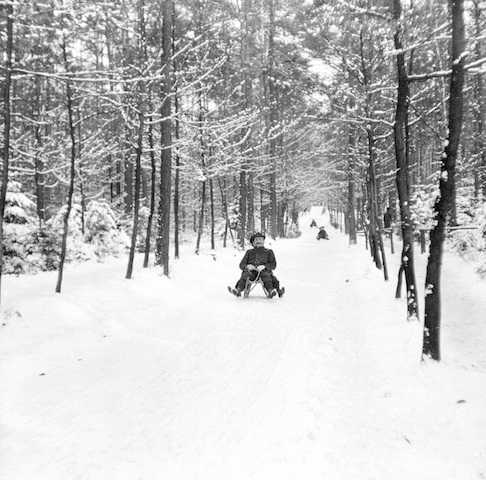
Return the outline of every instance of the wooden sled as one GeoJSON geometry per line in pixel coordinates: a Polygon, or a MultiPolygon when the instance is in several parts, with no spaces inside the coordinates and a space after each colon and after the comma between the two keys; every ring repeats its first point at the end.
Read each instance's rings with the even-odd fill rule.
{"type": "Polygon", "coordinates": [[[263,282],[260,277],[260,273],[259,272],[257,276],[253,281],[249,279],[251,278],[247,278],[245,287],[243,291],[243,296],[244,298],[248,298],[251,291],[259,284],[261,285],[265,294],[267,298],[271,298],[269,294],[269,293],[264,286],[263,282]]]}

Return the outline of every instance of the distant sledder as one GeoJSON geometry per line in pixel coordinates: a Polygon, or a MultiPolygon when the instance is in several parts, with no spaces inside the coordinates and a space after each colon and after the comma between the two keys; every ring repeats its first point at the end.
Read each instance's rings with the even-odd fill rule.
{"type": "Polygon", "coordinates": [[[250,292],[257,284],[261,284],[267,298],[272,298],[277,295],[280,297],[285,293],[285,289],[280,287],[278,279],[273,275],[273,271],[276,267],[276,259],[273,251],[264,247],[265,236],[261,233],[255,233],[250,238],[250,242],[253,246],[253,249],[247,250],[239,265],[242,272],[241,276],[234,288],[228,286],[229,292],[240,298],[243,292],[244,299],[248,297],[250,292]]]}
{"type": "Polygon", "coordinates": [[[316,238],[318,239],[316,240],[326,239],[324,240],[329,240],[329,239],[328,235],[323,226],[322,225],[319,229],[319,231],[316,238]]]}

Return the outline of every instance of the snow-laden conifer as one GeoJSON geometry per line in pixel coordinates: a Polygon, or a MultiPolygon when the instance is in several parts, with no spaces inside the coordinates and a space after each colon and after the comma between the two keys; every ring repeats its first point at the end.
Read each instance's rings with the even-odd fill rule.
{"type": "Polygon", "coordinates": [[[116,215],[106,200],[94,200],[89,203],[85,216],[85,228],[84,241],[91,247],[91,251],[99,261],[111,256],[117,257],[125,250],[128,245],[128,237],[122,230],[118,228],[118,223],[116,215]]]}
{"type": "Polygon", "coordinates": [[[34,248],[33,235],[35,228],[35,205],[21,190],[21,183],[14,181],[10,181],[7,188],[4,218],[4,230],[3,235],[4,255],[3,259],[4,261],[3,272],[7,274],[17,274],[29,272],[27,258],[29,254],[34,248]]]}

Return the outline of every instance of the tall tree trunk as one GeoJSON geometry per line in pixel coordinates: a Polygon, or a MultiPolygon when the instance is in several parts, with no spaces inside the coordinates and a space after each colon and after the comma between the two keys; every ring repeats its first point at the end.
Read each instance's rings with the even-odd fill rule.
{"type": "Polygon", "coordinates": [[[201,202],[199,214],[197,233],[196,248],[195,252],[197,256],[200,251],[200,244],[204,226],[204,213],[206,205],[206,179],[204,179],[202,183],[201,192],[201,202]]]}
{"type": "Polygon", "coordinates": [[[211,225],[211,250],[214,251],[215,249],[215,215],[214,194],[213,179],[211,178],[209,179],[210,195],[210,203],[211,225]]]}
{"type": "Polygon", "coordinates": [[[233,242],[234,241],[233,234],[231,228],[229,217],[228,206],[227,192],[226,181],[218,177],[218,181],[220,189],[221,195],[221,201],[223,210],[223,214],[225,219],[225,228],[223,240],[223,247],[227,247],[227,238],[228,230],[231,236],[233,242]]]}
{"type": "Polygon", "coordinates": [[[277,193],[277,182],[276,178],[277,170],[277,141],[275,132],[275,128],[277,123],[276,88],[274,67],[275,65],[275,13],[274,0],[268,0],[268,13],[269,17],[268,26],[268,47],[267,66],[268,96],[267,103],[269,110],[269,123],[267,131],[268,139],[268,155],[271,166],[269,178],[270,204],[269,218],[270,220],[270,234],[272,238],[277,238],[278,222],[277,193]]]}
{"type": "Polygon", "coordinates": [[[428,260],[425,287],[425,315],[423,345],[423,355],[439,361],[441,357],[440,346],[441,302],[441,269],[447,220],[450,211],[454,189],[456,159],[459,146],[463,117],[463,107],[464,69],[466,46],[464,16],[464,0],[451,0],[452,28],[452,74],[450,82],[450,92],[448,122],[448,137],[441,160],[441,173],[439,181],[439,196],[435,204],[434,209],[436,224],[430,235],[430,251],[428,260]]]}
{"type": "Polygon", "coordinates": [[[371,249],[371,253],[377,268],[382,269],[384,264],[382,260],[382,254],[380,238],[381,232],[378,215],[377,214],[377,190],[375,168],[375,160],[374,137],[371,126],[367,127],[368,150],[369,161],[368,172],[369,181],[368,184],[369,210],[369,233],[371,249]]]}
{"type": "Polygon", "coordinates": [[[347,150],[348,164],[348,207],[347,214],[349,233],[349,245],[356,245],[357,241],[356,222],[355,180],[355,160],[353,148],[354,137],[352,134],[350,129],[348,133],[348,146],[347,150]]]}
{"type": "Polygon", "coordinates": [[[285,237],[285,224],[286,226],[285,220],[288,207],[288,205],[285,199],[282,199],[280,203],[278,205],[278,210],[277,235],[282,238],[285,237]]]}
{"type": "MultiPolygon", "coordinates": [[[[120,197],[122,189],[121,188],[121,161],[118,155],[114,155],[111,151],[107,156],[109,168],[110,196],[110,201],[112,202],[120,197]]],[[[106,58],[108,62],[108,70],[113,71],[116,67],[116,63],[113,52],[112,44],[113,35],[110,21],[106,19],[105,24],[104,41],[106,45],[106,58]]],[[[113,139],[118,137],[117,122],[111,122],[109,126],[106,130],[106,137],[105,142],[110,144],[113,139]]],[[[110,94],[115,93],[115,87],[114,83],[110,82],[109,87],[110,94]]]]}
{"type": "Polygon", "coordinates": [[[169,258],[170,224],[171,182],[171,164],[172,136],[171,105],[172,81],[171,54],[173,11],[173,0],[164,0],[162,12],[163,16],[162,31],[162,67],[164,71],[164,81],[162,90],[161,123],[161,154],[160,177],[160,192],[158,218],[158,227],[156,253],[156,263],[163,267],[163,271],[164,275],[169,276],[169,258]]]}
{"type": "MultiPolygon", "coordinates": [[[[203,128],[204,118],[202,100],[201,92],[198,99],[199,111],[198,125],[201,162],[201,169],[203,177],[202,185],[200,213],[199,214],[198,229],[195,253],[199,255],[201,238],[203,233],[204,225],[204,216],[206,204],[206,187],[207,183],[206,170],[206,146],[204,138],[204,130],[203,128]]],[[[202,84],[199,91],[202,92],[202,84]]]]}
{"type": "Polygon", "coordinates": [[[42,124],[43,120],[43,111],[42,106],[45,103],[41,101],[42,96],[41,85],[42,79],[35,76],[36,104],[37,123],[35,126],[35,134],[36,148],[34,164],[34,177],[37,215],[41,226],[45,219],[46,200],[45,197],[45,185],[44,166],[42,157],[43,141],[43,137],[42,133],[45,128],[42,124]]]}
{"type": "MultiPolygon", "coordinates": [[[[156,163],[155,159],[153,125],[153,117],[151,114],[149,118],[148,135],[148,139],[150,151],[151,177],[149,213],[147,223],[145,245],[145,249],[143,267],[147,269],[148,265],[151,247],[151,240],[153,220],[155,211],[155,201],[156,179],[156,163]]],[[[152,110],[152,103],[149,99],[149,109],[152,110]]]]}
{"type": "Polygon", "coordinates": [[[255,218],[254,197],[255,192],[254,181],[254,177],[253,173],[250,169],[247,175],[247,232],[255,232],[255,218]]]}
{"type": "Polygon", "coordinates": [[[349,245],[356,245],[357,241],[356,216],[355,193],[355,182],[352,174],[350,174],[348,181],[348,198],[347,221],[349,237],[349,245]]]}
{"type": "Polygon", "coordinates": [[[86,198],[84,185],[84,181],[82,159],[82,122],[80,114],[78,109],[77,122],[77,128],[76,130],[78,134],[77,153],[77,175],[79,182],[79,187],[81,210],[81,232],[84,237],[85,231],[85,226],[86,198]]]}
{"type": "MultiPolygon", "coordinates": [[[[242,101],[242,105],[246,113],[250,112],[251,104],[251,95],[250,60],[250,40],[251,36],[250,29],[250,15],[252,0],[243,0],[242,7],[242,30],[240,59],[241,65],[242,101]]],[[[249,137],[247,129],[252,127],[247,126],[242,133],[243,139],[242,145],[243,159],[239,176],[239,212],[238,235],[239,245],[244,248],[247,230],[247,202],[248,194],[247,181],[248,159],[247,161],[249,143],[248,138],[249,137]]]]}
{"type": "MultiPolygon", "coordinates": [[[[72,93],[71,81],[67,78],[66,83],[66,95],[68,115],[68,125],[71,144],[70,173],[69,185],[66,211],[63,220],[63,229],[61,249],[57,283],[55,291],[59,294],[61,291],[64,265],[66,256],[69,218],[72,206],[72,202],[74,193],[75,171],[76,159],[76,136],[74,120],[73,91],[72,93]]],[[[63,29],[62,42],[62,53],[64,66],[66,74],[69,75],[70,70],[67,55],[66,35],[64,32],[64,15],[61,19],[63,29]]]]}
{"type": "MultiPolygon", "coordinates": [[[[473,111],[475,132],[473,142],[473,153],[476,160],[475,189],[475,196],[478,197],[481,191],[483,198],[486,198],[486,155],[484,135],[485,130],[484,126],[486,119],[486,106],[484,80],[483,75],[475,75],[472,80],[474,87],[473,111]]],[[[482,46],[484,41],[482,35],[483,26],[481,24],[481,16],[482,8],[479,0],[475,0],[473,14],[476,43],[475,48],[475,55],[476,59],[482,58],[484,49],[482,46]]]]}
{"type": "Polygon", "coordinates": [[[240,171],[239,180],[239,207],[238,240],[241,248],[243,248],[245,244],[246,232],[247,228],[246,226],[247,210],[246,206],[247,192],[247,185],[246,181],[247,177],[244,165],[240,171]]]}
{"type": "MultiPolygon", "coordinates": [[[[138,131],[135,166],[135,186],[134,197],[133,220],[131,242],[128,265],[126,275],[126,279],[132,279],[133,266],[136,248],[139,225],[140,196],[141,184],[141,162],[143,147],[144,117],[145,113],[145,86],[143,78],[139,83],[138,88],[138,94],[139,98],[138,105],[138,131]]],[[[138,10],[139,22],[139,74],[142,78],[144,75],[146,34],[145,29],[144,4],[144,0],[139,0],[138,10]]]]}
{"type": "MultiPolygon", "coordinates": [[[[218,183],[221,195],[222,214],[225,220],[225,227],[223,237],[223,248],[227,248],[227,242],[228,232],[230,233],[233,243],[234,241],[233,234],[230,223],[228,207],[228,200],[227,185],[225,177],[222,178],[218,175],[218,183]]],[[[227,19],[223,19],[223,25],[222,25],[225,49],[226,59],[223,69],[223,89],[225,95],[229,95],[229,89],[231,84],[230,79],[230,67],[231,51],[229,37],[229,33],[227,25],[227,19]]],[[[224,102],[222,109],[222,117],[226,119],[228,107],[227,102],[224,102]]]]}
{"type": "MultiPolygon", "coordinates": [[[[124,189],[123,193],[123,197],[125,212],[127,215],[133,212],[133,165],[131,157],[132,143],[132,133],[129,121],[127,120],[124,123],[123,162],[121,165],[123,168],[123,177],[124,181],[123,185],[124,189]]],[[[125,71],[128,71],[131,67],[131,56],[129,46],[128,30],[122,28],[122,40],[123,66],[125,71]]],[[[128,15],[128,10],[124,2],[121,2],[121,8],[124,15],[128,15]]],[[[130,110],[127,105],[125,114],[127,119],[130,117],[130,110]]],[[[130,95],[130,91],[128,86],[125,86],[125,93],[128,98],[130,95]]]]}
{"type": "Polygon", "coordinates": [[[5,3],[6,23],[6,32],[7,36],[6,41],[5,64],[5,75],[3,97],[4,105],[3,109],[4,131],[2,158],[3,163],[2,168],[2,174],[0,198],[0,302],[2,290],[1,286],[3,271],[3,252],[4,248],[3,233],[5,206],[9,175],[10,144],[11,122],[11,98],[12,76],[13,38],[13,1],[9,1],[5,3]]]}
{"type": "Polygon", "coordinates": [[[276,179],[277,183],[281,190],[280,195],[277,195],[277,203],[278,205],[277,210],[278,214],[277,221],[277,236],[284,238],[286,235],[286,228],[288,224],[288,210],[289,206],[288,202],[289,200],[287,188],[287,172],[288,168],[287,161],[287,157],[285,152],[284,137],[281,132],[278,136],[277,150],[278,154],[279,164],[276,170],[280,173],[279,174],[276,179]]]}
{"type": "MultiPolygon", "coordinates": [[[[148,93],[148,98],[147,105],[150,113],[149,115],[148,136],[150,163],[150,196],[149,213],[147,222],[143,268],[147,268],[149,263],[149,259],[151,248],[153,221],[155,213],[156,191],[156,170],[155,148],[153,119],[152,110],[153,112],[152,89],[151,85],[149,85],[147,95],[148,93]]],[[[142,53],[147,65],[149,59],[147,47],[145,24],[145,20],[141,25],[143,29],[143,33],[142,35],[145,40],[142,46],[142,53]]]]}
{"type": "MultiPolygon", "coordinates": [[[[180,223],[180,175],[181,161],[179,151],[180,132],[179,109],[179,102],[178,85],[176,81],[174,84],[174,105],[175,123],[174,130],[176,142],[175,157],[175,163],[174,194],[174,258],[178,259],[180,255],[179,249],[180,223]]],[[[173,58],[174,56],[173,65],[174,72],[178,72],[178,62],[176,61],[175,38],[175,27],[172,30],[173,39],[172,37],[173,58]]],[[[173,18],[175,18],[175,12],[173,11],[173,18]]],[[[173,9],[176,8],[173,4],[173,9]]]]}
{"type": "Polygon", "coordinates": [[[260,228],[261,232],[265,232],[266,230],[266,226],[268,223],[268,207],[264,202],[263,190],[260,190],[260,228]]]}
{"type": "Polygon", "coordinates": [[[123,166],[124,176],[124,197],[125,213],[128,214],[132,212],[133,206],[133,165],[132,160],[130,157],[130,152],[132,148],[131,144],[132,142],[131,138],[132,134],[131,129],[127,124],[125,127],[125,141],[123,154],[124,158],[123,166]]]}
{"type": "Polygon", "coordinates": [[[368,132],[370,155],[370,164],[369,168],[370,172],[370,180],[371,190],[370,194],[371,198],[371,214],[370,227],[373,226],[373,239],[375,243],[376,252],[376,258],[380,258],[377,264],[377,268],[383,268],[384,278],[387,282],[389,278],[383,241],[383,233],[382,223],[379,206],[378,182],[376,176],[376,168],[373,130],[369,127],[368,132]]]}
{"type": "Polygon", "coordinates": [[[413,225],[411,219],[410,201],[409,154],[408,140],[409,136],[408,123],[408,109],[410,98],[410,90],[408,76],[406,71],[405,58],[402,41],[401,0],[394,0],[394,16],[396,24],[396,29],[394,37],[395,48],[398,53],[396,57],[398,78],[398,92],[395,118],[394,133],[395,151],[397,166],[397,188],[400,206],[402,239],[403,241],[401,259],[401,268],[405,274],[407,293],[407,320],[418,320],[419,312],[414,263],[413,225]]]}
{"type": "MultiPolygon", "coordinates": [[[[180,255],[179,250],[180,221],[180,174],[181,162],[178,148],[177,146],[175,153],[175,166],[176,166],[174,182],[174,258],[178,259],[180,255]]],[[[178,118],[179,108],[179,104],[177,92],[175,92],[174,108],[175,110],[175,129],[176,145],[179,145],[180,135],[180,124],[178,118]]]]}
{"type": "MultiPolygon", "coordinates": [[[[139,118],[139,128],[136,153],[135,170],[135,187],[134,196],[133,219],[131,242],[129,256],[128,267],[127,265],[126,279],[132,279],[133,266],[136,248],[138,230],[139,226],[140,195],[141,179],[141,159],[143,147],[144,112],[143,99],[141,99],[139,118]]],[[[141,91],[141,97],[144,95],[141,91]]]]}

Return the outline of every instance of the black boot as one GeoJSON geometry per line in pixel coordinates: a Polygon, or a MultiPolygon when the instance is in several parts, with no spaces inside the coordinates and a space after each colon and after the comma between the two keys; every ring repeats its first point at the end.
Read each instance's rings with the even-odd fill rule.
{"type": "Polygon", "coordinates": [[[238,288],[232,288],[228,286],[228,291],[238,297],[241,297],[241,289],[237,287],[238,288]]]}

